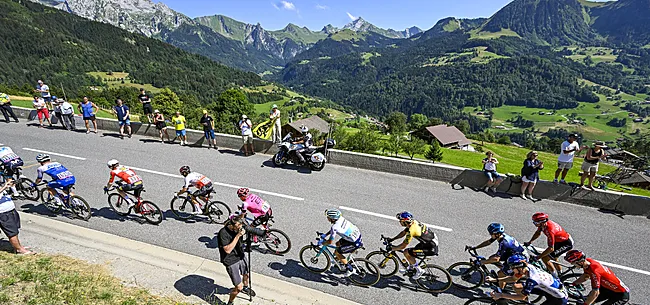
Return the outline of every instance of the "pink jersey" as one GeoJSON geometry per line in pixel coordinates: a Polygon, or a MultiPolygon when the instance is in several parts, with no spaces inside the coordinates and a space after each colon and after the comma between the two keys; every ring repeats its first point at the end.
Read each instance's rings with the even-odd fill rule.
{"type": "Polygon", "coordinates": [[[245,201],[243,202],[242,207],[243,210],[247,210],[250,213],[256,218],[265,215],[270,209],[270,205],[260,197],[254,194],[249,194],[245,201]]]}

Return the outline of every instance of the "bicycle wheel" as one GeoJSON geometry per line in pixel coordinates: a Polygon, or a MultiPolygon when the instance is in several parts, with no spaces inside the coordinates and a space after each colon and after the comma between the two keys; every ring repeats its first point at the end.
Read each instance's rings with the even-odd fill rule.
{"type": "Polygon", "coordinates": [[[59,213],[62,208],[62,204],[60,200],[57,196],[54,196],[50,194],[47,188],[45,188],[40,191],[40,197],[43,205],[49,210],[54,213],[59,213]]]}
{"type": "Polygon", "coordinates": [[[464,305],[496,305],[498,304],[497,301],[491,298],[473,298],[475,299],[471,299],[464,303],[464,305]]]}
{"type": "Polygon", "coordinates": [[[452,278],[453,285],[460,289],[469,290],[477,288],[483,284],[485,280],[485,276],[482,271],[471,263],[467,262],[459,262],[451,265],[447,270],[452,278]]]}
{"type": "Polygon", "coordinates": [[[266,248],[276,254],[285,254],[289,252],[291,248],[291,242],[288,236],[282,231],[275,229],[271,229],[267,231],[267,234],[260,240],[265,244],[266,248]]]}
{"type": "Polygon", "coordinates": [[[71,195],[69,199],[69,204],[73,213],[80,218],[87,221],[92,217],[90,207],[86,200],[81,197],[77,195],[71,195]]]}
{"type": "Polygon", "coordinates": [[[113,193],[108,196],[108,203],[111,208],[119,215],[121,216],[125,216],[129,214],[131,209],[129,205],[127,200],[122,197],[119,193],[113,193]]]}
{"type": "Polygon", "coordinates": [[[560,277],[561,282],[566,286],[570,301],[571,300],[578,300],[582,301],[587,292],[583,284],[577,286],[567,285],[573,283],[577,279],[583,275],[579,273],[568,273],[561,276],[560,277]]]}
{"type": "Polygon", "coordinates": [[[171,209],[174,215],[180,219],[185,220],[192,218],[196,212],[196,208],[189,198],[185,196],[179,196],[172,199],[171,204],[171,209]]]}
{"type": "Polygon", "coordinates": [[[220,224],[225,224],[229,217],[231,213],[230,209],[224,202],[218,201],[210,201],[206,207],[208,216],[213,223],[220,224]]]}
{"type": "Polygon", "coordinates": [[[375,264],[364,258],[350,258],[349,264],[353,267],[354,273],[349,277],[350,281],[358,285],[367,287],[375,284],[379,281],[381,276],[379,269],[375,264]]]}
{"type": "Polygon", "coordinates": [[[312,245],[307,245],[302,248],[299,253],[300,260],[304,267],[308,270],[315,273],[322,273],[329,269],[331,265],[331,258],[326,253],[322,253],[318,256],[315,256],[319,253],[320,249],[319,247],[312,245]]]}
{"type": "Polygon", "coordinates": [[[163,215],[161,211],[158,206],[153,203],[149,201],[143,201],[141,204],[140,208],[140,212],[144,219],[151,224],[157,225],[157,224],[161,223],[163,219],[163,215]]]}
{"type": "Polygon", "coordinates": [[[33,186],[31,186],[35,183],[31,180],[27,178],[21,178],[19,183],[18,188],[25,198],[32,201],[37,201],[39,198],[39,191],[37,187],[33,186]]]}
{"type": "Polygon", "coordinates": [[[430,292],[436,293],[440,293],[445,291],[449,289],[452,285],[452,280],[451,276],[447,270],[439,266],[431,264],[426,264],[420,267],[426,271],[420,278],[416,280],[417,284],[422,288],[430,292]]]}
{"type": "Polygon", "coordinates": [[[380,251],[373,251],[366,256],[367,260],[373,263],[377,266],[382,277],[390,277],[396,274],[399,268],[400,264],[396,256],[380,251]]]}

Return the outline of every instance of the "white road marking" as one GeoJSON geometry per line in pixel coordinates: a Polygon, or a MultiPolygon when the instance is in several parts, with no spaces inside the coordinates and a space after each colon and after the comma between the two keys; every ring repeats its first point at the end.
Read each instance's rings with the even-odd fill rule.
{"type": "MultiPolygon", "coordinates": [[[[625,270],[629,271],[646,275],[650,275],[650,272],[642,270],[624,266],[616,264],[606,262],[595,259],[603,265],[611,267],[625,270]]],[[[535,247],[536,250],[540,253],[541,253],[547,249],[545,248],[541,248],[535,247]]],[[[557,261],[563,265],[568,264],[567,262],[563,261],[559,262],[559,258],[557,261]]],[[[562,254],[561,257],[565,257],[565,254],[562,254]]]]}
{"type": "MultiPolygon", "coordinates": [[[[348,207],[343,206],[339,206],[339,209],[355,212],[373,216],[387,219],[396,220],[397,220],[395,216],[389,216],[377,213],[367,211],[348,207]]],[[[434,228],[440,230],[448,232],[452,232],[453,230],[449,228],[437,226],[424,223],[429,227],[434,228]]]]}
{"type": "MultiPolygon", "coordinates": [[[[251,191],[268,195],[285,198],[295,200],[302,201],[306,200],[304,198],[283,194],[251,188],[249,188],[251,191]]],[[[172,174],[156,171],[135,167],[126,165],[126,167],[139,171],[175,178],[184,179],[184,177],[180,175],[172,174]]],[[[216,185],[231,188],[237,189],[243,187],[230,184],[223,183],[212,181],[213,185],[216,185]]]]}
{"type": "Polygon", "coordinates": [[[52,152],[41,150],[29,148],[21,148],[24,150],[42,153],[59,156],[74,159],[84,161],[86,160],[86,158],[78,157],[64,154],[52,152]]]}

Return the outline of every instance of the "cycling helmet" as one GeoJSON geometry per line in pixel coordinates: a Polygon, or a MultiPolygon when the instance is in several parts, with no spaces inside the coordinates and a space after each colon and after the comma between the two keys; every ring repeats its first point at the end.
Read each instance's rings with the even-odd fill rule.
{"type": "Polygon", "coordinates": [[[406,211],[399,213],[396,216],[396,218],[400,221],[412,221],[413,219],[413,215],[410,213],[406,211]]]}
{"type": "Polygon", "coordinates": [[[237,195],[240,197],[247,197],[249,194],[250,190],[247,188],[239,188],[237,191],[237,195]]]}
{"type": "Polygon", "coordinates": [[[182,175],[186,175],[190,173],[191,171],[189,166],[182,166],[179,170],[179,171],[182,175]]]}
{"type": "Polygon", "coordinates": [[[586,258],[585,254],[581,251],[577,250],[569,250],[565,255],[565,260],[570,263],[574,263],[585,259],[586,258]]]}
{"type": "Polygon", "coordinates": [[[499,223],[492,223],[488,226],[487,231],[491,234],[504,233],[505,229],[503,225],[499,223]]]}
{"type": "Polygon", "coordinates": [[[539,212],[537,213],[535,213],[532,217],[532,221],[538,223],[544,222],[548,221],[549,216],[545,213],[539,212]]]}
{"type": "Polygon", "coordinates": [[[341,212],[337,209],[327,209],[326,211],[325,209],[325,214],[329,219],[338,220],[341,216],[341,212]]]}
{"type": "Polygon", "coordinates": [[[110,169],[119,164],[119,161],[115,159],[114,159],[107,161],[107,165],[110,169]]]}
{"type": "Polygon", "coordinates": [[[38,154],[36,158],[36,161],[40,163],[41,163],[52,160],[51,159],[50,156],[46,154],[38,154]]]}
{"type": "Polygon", "coordinates": [[[508,258],[507,263],[508,265],[511,269],[523,267],[527,261],[526,257],[522,256],[524,255],[515,254],[508,258]]]}

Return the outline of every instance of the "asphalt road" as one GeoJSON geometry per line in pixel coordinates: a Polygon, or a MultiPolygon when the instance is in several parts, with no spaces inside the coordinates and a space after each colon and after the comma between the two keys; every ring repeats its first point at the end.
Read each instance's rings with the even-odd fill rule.
{"type": "MultiPolygon", "coordinates": [[[[119,217],[109,209],[102,187],[108,179],[107,159],[117,158],[123,164],[139,168],[147,190],[144,196],[156,203],[164,210],[168,210],[172,194],[182,186],[182,180],[177,177],[179,166],[187,165],[218,183],[216,197],[234,207],[238,202],[235,186],[245,186],[262,191],[261,196],[271,203],[276,219],[275,227],[288,233],[293,243],[293,250],[284,257],[253,252],[253,271],[367,304],[389,304],[398,299],[440,304],[461,304],[474,293],[452,289],[439,295],[413,291],[410,282],[397,277],[381,281],[376,287],[362,288],[350,285],[334,276],[310,274],[300,265],[298,250],[314,239],[316,230],[326,231],[330,226],[322,212],[327,208],[344,206],[344,215],[361,229],[367,250],[362,255],[380,247],[379,234],[394,235],[401,230],[396,220],[390,218],[398,212],[409,209],[420,221],[440,227],[437,231],[440,241],[440,256],[433,261],[440,265],[445,266],[470,258],[462,249],[468,244],[475,245],[489,237],[485,229],[490,222],[503,222],[508,232],[523,243],[535,232],[529,216],[538,211],[546,212],[572,235],[578,248],[599,260],[625,267],[612,269],[631,288],[632,302],[650,305],[650,261],[642,254],[649,252],[650,220],[644,217],[627,216],[621,217],[586,207],[546,200],[536,203],[506,196],[494,197],[467,189],[454,191],[445,183],[332,165],[328,165],[322,172],[310,172],[306,169],[273,168],[268,155],[242,156],[232,149],[212,150],[160,143],[150,138],[119,139],[112,133],[89,134],[36,128],[21,124],[0,124],[0,143],[11,146],[27,163],[24,173],[34,179],[36,170],[34,158],[39,150],[64,154],[53,157],[71,170],[77,178],[76,193],[87,199],[93,209],[93,218],[86,222],[60,215],[52,215],[41,205],[25,201],[19,202],[23,211],[47,216],[55,219],[208,258],[218,260],[218,252],[212,239],[220,226],[199,221],[187,223],[176,220],[169,211],[164,222],[157,226],[150,225],[135,217],[119,217]]],[[[482,251],[483,256],[496,251],[494,247],[482,251]]],[[[544,247],[544,240],[538,240],[537,247],[544,247]]]]}

